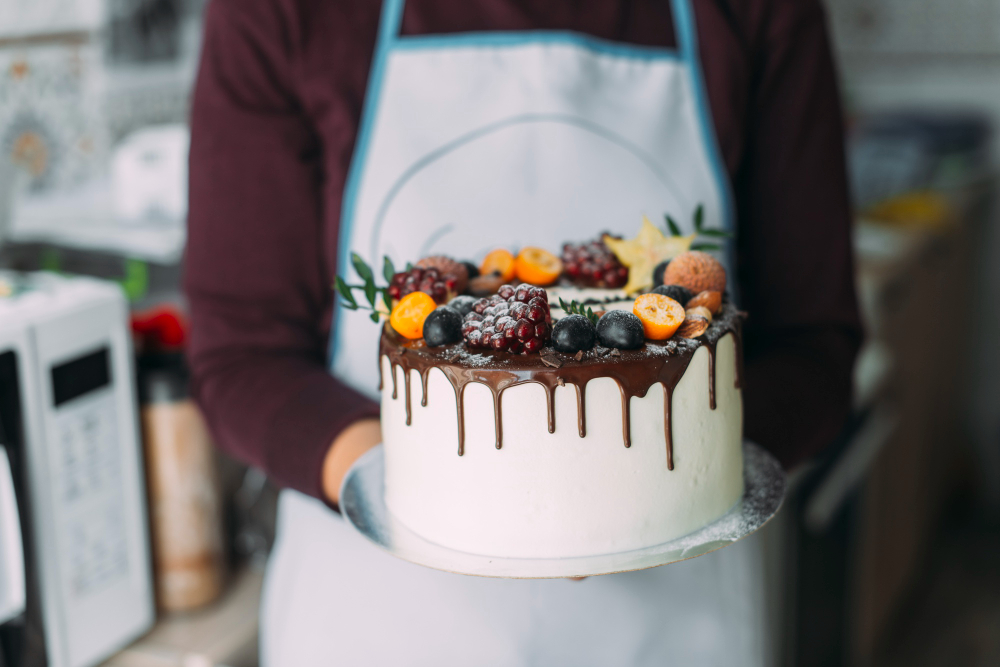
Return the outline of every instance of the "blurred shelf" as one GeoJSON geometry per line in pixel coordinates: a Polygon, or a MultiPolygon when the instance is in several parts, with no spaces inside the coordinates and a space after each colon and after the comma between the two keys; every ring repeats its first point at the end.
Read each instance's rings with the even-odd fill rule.
{"type": "Polygon", "coordinates": [[[188,613],[163,615],[148,634],[103,664],[102,667],[256,667],[258,663],[258,617],[263,580],[263,572],[248,565],[235,574],[222,598],[206,608],[188,613]]]}
{"type": "Polygon", "coordinates": [[[113,212],[110,178],[96,180],[72,190],[41,197],[26,198],[16,203],[6,239],[18,243],[46,243],[70,248],[108,252],[162,264],[174,264],[180,262],[186,239],[186,226],[182,220],[118,220],[113,212]]]}

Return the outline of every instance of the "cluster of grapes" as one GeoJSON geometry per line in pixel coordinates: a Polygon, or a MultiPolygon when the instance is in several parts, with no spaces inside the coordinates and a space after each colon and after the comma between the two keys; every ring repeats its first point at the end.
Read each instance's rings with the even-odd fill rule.
{"type": "Polygon", "coordinates": [[[428,268],[414,267],[410,270],[395,273],[388,287],[389,296],[396,301],[409,294],[418,291],[428,294],[437,303],[441,304],[447,301],[449,293],[454,293],[458,280],[457,276],[449,275],[442,275],[438,269],[433,267],[428,268]]]}
{"type": "Polygon", "coordinates": [[[603,236],[590,242],[564,244],[562,250],[562,261],[564,265],[564,272],[577,284],[596,287],[613,288],[623,287],[628,282],[628,269],[624,267],[603,241],[603,236]]]}

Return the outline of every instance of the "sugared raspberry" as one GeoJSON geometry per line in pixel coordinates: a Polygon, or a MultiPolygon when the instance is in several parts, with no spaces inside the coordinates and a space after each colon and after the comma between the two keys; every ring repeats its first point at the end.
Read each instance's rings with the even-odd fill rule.
{"type": "Polygon", "coordinates": [[[517,354],[536,352],[551,338],[551,316],[545,289],[525,284],[515,287],[504,284],[497,295],[477,300],[463,322],[462,333],[469,348],[489,349],[517,354]]]}
{"type": "Polygon", "coordinates": [[[597,240],[577,244],[569,243],[563,245],[562,256],[565,274],[577,285],[607,288],[619,288],[624,286],[628,279],[628,269],[622,265],[602,240],[603,233],[597,240]]]}

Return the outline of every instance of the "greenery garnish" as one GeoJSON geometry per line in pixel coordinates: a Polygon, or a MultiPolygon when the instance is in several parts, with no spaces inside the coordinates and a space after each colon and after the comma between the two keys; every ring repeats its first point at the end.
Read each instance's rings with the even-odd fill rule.
{"type": "MultiPolygon", "coordinates": [[[[731,233],[721,229],[709,229],[704,227],[704,212],[703,205],[699,204],[696,209],[693,215],[693,220],[696,236],[702,236],[714,238],[728,238],[732,236],[731,233]]],[[[684,236],[677,222],[669,215],[665,215],[665,219],[668,231],[670,235],[675,237],[684,236]]],[[[690,250],[712,251],[721,250],[722,246],[716,243],[699,242],[701,243],[691,243],[690,250]]]]}
{"type": "Polygon", "coordinates": [[[585,316],[596,326],[599,318],[590,307],[586,307],[578,302],[574,300],[567,302],[560,297],[559,300],[559,304],[561,309],[568,314],[577,314],[585,316]]]}
{"type": "MultiPolygon", "coordinates": [[[[376,305],[377,298],[380,294],[387,311],[391,311],[392,303],[387,287],[378,287],[375,282],[374,274],[372,270],[357,253],[351,253],[351,262],[356,272],[363,282],[359,285],[349,285],[339,274],[335,279],[335,287],[342,299],[341,305],[348,310],[367,310],[371,311],[370,319],[374,322],[378,323],[380,314],[376,305]],[[360,305],[354,295],[352,290],[362,290],[369,306],[360,305]]],[[[387,283],[391,282],[393,275],[396,273],[392,262],[387,255],[383,262],[383,275],[387,283]]]]}

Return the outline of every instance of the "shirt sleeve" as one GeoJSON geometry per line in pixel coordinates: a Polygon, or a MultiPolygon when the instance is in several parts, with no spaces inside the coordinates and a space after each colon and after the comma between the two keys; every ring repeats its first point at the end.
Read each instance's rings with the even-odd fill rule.
{"type": "Polygon", "coordinates": [[[214,0],[207,9],[202,57],[194,95],[191,122],[189,234],[185,260],[184,286],[190,308],[192,328],[188,352],[195,394],[219,446],[231,455],[265,470],[278,483],[321,498],[321,463],[335,437],[354,420],[378,415],[378,405],[329,376],[324,365],[332,294],[323,243],[320,144],[296,97],[295,38],[292,22],[272,3],[214,0]]]}
{"type": "Polygon", "coordinates": [[[844,127],[834,66],[823,12],[818,2],[777,0],[770,4],[773,16],[762,22],[761,39],[751,41],[753,69],[745,154],[734,181],[738,212],[737,270],[745,309],[750,313],[745,328],[746,375],[745,430],[747,436],[770,449],[788,467],[819,451],[836,437],[850,409],[853,366],[862,336],[855,293],[851,235],[851,216],[844,152],[844,127]]]}

